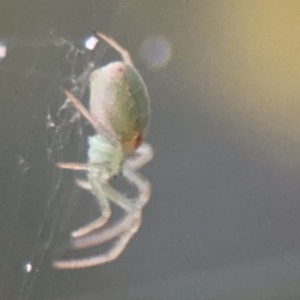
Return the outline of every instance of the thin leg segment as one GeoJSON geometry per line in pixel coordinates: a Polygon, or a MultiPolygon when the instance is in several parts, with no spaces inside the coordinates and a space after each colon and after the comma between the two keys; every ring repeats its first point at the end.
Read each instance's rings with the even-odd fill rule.
{"type": "Polygon", "coordinates": [[[96,31],[95,34],[99,37],[101,38],[107,43],[114,49],[118,52],[119,52],[122,57],[124,62],[128,65],[133,66],[132,60],[130,55],[128,51],[124,48],[112,38],[104,34],[99,31],[96,31]]]}
{"type": "Polygon", "coordinates": [[[111,135],[98,120],[95,119],[90,113],[76,97],[70,92],[66,90],[63,90],[67,99],[72,102],[72,103],[77,110],[85,117],[98,133],[106,137],[108,140],[109,141],[113,143],[115,142],[111,135]]]}
{"type": "Polygon", "coordinates": [[[95,32],[95,33],[98,37],[103,39],[104,40],[114,49],[118,52],[119,52],[122,57],[123,61],[127,64],[133,66],[133,63],[129,52],[114,40],[113,38],[109,37],[102,33],[98,31],[95,32]]]}
{"type": "Polygon", "coordinates": [[[72,103],[77,110],[85,117],[98,133],[99,130],[99,125],[98,123],[89,112],[77,98],[70,92],[66,90],[63,90],[67,99],[72,102],[72,103]]]}
{"type": "Polygon", "coordinates": [[[115,204],[124,210],[124,211],[129,213],[130,212],[134,211],[134,205],[132,199],[128,198],[112,187],[112,186],[107,185],[103,187],[103,188],[108,198],[115,204]]]}
{"type": "Polygon", "coordinates": [[[109,202],[102,188],[100,183],[98,182],[98,178],[94,178],[92,184],[91,182],[92,192],[96,198],[100,207],[101,212],[101,216],[99,218],[92,222],[72,232],[72,236],[73,238],[77,238],[85,235],[101,227],[106,224],[109,219],[111,215],[111,211],[110,207],[109,202]]]}
{"type": "Polygon", "coordinates": [[[83,189],[90,191],[92,190],[91,183],[90,185],[89,181],[86,180],[76,179],[76,182],[77,186],[78,186],[83,189]]]}
{"type": "Polygon", "coordinates": [[[87,171],[91,168],[90,167],[88,164],[72,163],[68,163],[61,162],[57,163],[57,166],[62,169],[68,169],[76,171],[77,170],[83,170],[87,171]]]}

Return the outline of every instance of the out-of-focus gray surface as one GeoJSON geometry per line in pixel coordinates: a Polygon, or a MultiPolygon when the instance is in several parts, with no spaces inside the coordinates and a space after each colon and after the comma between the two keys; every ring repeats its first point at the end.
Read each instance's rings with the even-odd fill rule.
{"type": "MultiPolygon", "coordinates": [[[[245,263],[223,269],[219,269],[215,271],[204,271],[199,274],[195,274],[180,276],[162,281],[149,282],[136,286],[119,290],[108,290],[101,294],[101,298],[108,299],[123,299],[127,300],[144,299],[189,299],[212,299],[216,300],[221,299],[230,299],[234,300],[245,299],[299,299],[298,295],[300,291],[299,284],[299,257],[292,256],[288,258],[274,258],[245,264],[245,263]]],[[[87,292],[77,297],[80,299],[97,299],[97,295],[87,292]]]]}
{"type": "MultiPolygon", "coordinates": [[[[100,1],[78,2],[62,0],[49,2],[6,0],[0,4],[0,42],[7,46],[7,55],[0,63],[0,173],[1,179],[0,224],[0,299],[10,299],[266,299],[298,299],[300,274],[299,256],[300,252],[300,165],[299,82],[300,78],[299,5],[297,1],[284,2],[260,1],[243,2],[239,1],[100,1]],[[63,102],[60,87],[71,88],[70,76],[82,74],[83,66],[94,58],[87,55],[74,55],[74,49],[81,49],[83,40],[96,28],[111,35],[129,50],[148,87],[151,96],[153,113],[149,139],[155,150],[155,158],[141,172],[151,180],[153,190],[151,200],[145,209],[142,227],[118,260],[96,268],[76,271],[52,271],[50,264],[60,244],[56,237],[68,227],[69,216],[75,215],[75,222],[89,221],[90,203],[75,186],[72,173],[58,171],[50,158],[77,159],[81,148],[85,149],[85,135],[80,139],[81,123],[65,124],[62,142],[50,145],[54,135],[47,118],[63,102]],[[26,262],[33,260],[33,272],[26,273],[26,262]],[[165,65],[159,63],[168,56],[165,65]]],[[[98,63],[104,63],[118,58],[110,49],[98,63]]],[[[62,114],[58,122],[66,119],[62,114]]]]}

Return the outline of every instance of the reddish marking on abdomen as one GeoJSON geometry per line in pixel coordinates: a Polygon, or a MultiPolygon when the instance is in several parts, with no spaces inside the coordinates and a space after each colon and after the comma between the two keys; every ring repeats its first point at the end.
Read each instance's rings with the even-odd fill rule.
{"type": "Polygon", "coordinates": [[[134,148],[134,150],[138,148],[141,144],[143,139],[142,136],[141,132],[140,134],[139,132],[138,135],[136,135],[133,139],[132,143],[134,148]]]}
{"type": "Polygon", "coordinates": [[[128,152],[130,153],[135,151],[141,144],[143,140],[143,137],[141,133],[142,132],[138,132],[127,144],[127,148],[126,146],[128,152]]]}

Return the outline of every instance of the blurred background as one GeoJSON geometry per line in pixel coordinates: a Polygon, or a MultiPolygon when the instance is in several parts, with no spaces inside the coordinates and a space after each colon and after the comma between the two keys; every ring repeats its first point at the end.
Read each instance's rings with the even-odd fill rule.
{"type": "Polygon", "coordinates": [[[139,0],[38,1],[2,0],[0,6],[0,182],[1,190],[0,213],[0,299],[58,299],[87,300],[186,299],[300,299],[300,117],[300,62],[300,2],[295,0],[273,1],[139,0]],[[87,70],[87,65],[94,62],[96,67],[118,59],[118,55],[102,42],[91,52],[86,42],[95,28],[107,33],[129,50],[148,87],[152,103],[152,121],[148,140],[154,147],[155,157],[141,172],[153,183],[151,200],[145,209],[142,227],[118,260],[90,269],[66,271],[53,270],[50,264],[65,241],[71,229],[92,219],[90,213],[94,204],[74,185],[74,174],[57,170],[55,162],[62,159],[84,161],[87,135],[91,134],[84,121],[74,116],[74,110],[62,109],[64,98],[61,92],[62,87],[72,90],[87,104],[89,91],[73,82],[87,70]]]}

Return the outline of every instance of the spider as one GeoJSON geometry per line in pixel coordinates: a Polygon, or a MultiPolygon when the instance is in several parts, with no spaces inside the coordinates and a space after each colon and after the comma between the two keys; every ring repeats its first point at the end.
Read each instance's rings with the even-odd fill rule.
{"type": "Polygon", "coordinates": [[[149,97],[145,83],[133,64],[130,53],[110,37],[100,32],[95,32],[95,36],[104,40],[121,55],[122,61],[112,62],[93,71],[90,76],[90,96],[89,111],[70,91],[64,90],[65,97],[87,120],[97,133],[88,138],[88,162],[84,164],[73,162],[60,162],[56,165],[62,169],[86,171],[87,180],[75,180],[78,186],[91,192],[97,200],[101,213],[97,219],[86,225],[75,230],[71,234],[71,247],[76,250],[93,247],[114,240],[113,244],[105,253],[85,258],[53,260],[53,267],[57,269],[73,269],[90,267],[106,263],[118,258],[140,226],[142,218],[142,209],[149,200],[151,192],[150,183],[137,171],[154,157],[152,147],[144,141],[148,130],[151,112],[150,108],[149,97]],[[112,187],[110,181],[115,175],[122,175],[137,191],[136,196],[132,198],[127,197],[112,187]],[[110,218],[111,214],[110,201],[120,207],[124,212],[121,218],[112,224],[104,226],[110,218]]]}

